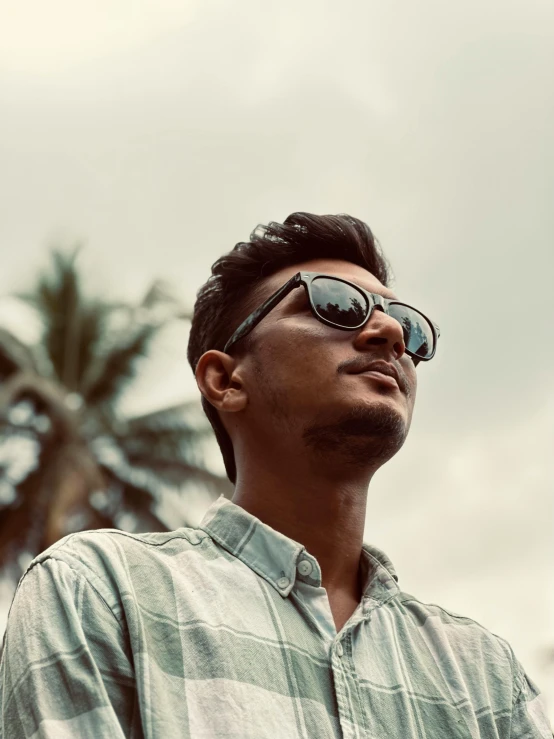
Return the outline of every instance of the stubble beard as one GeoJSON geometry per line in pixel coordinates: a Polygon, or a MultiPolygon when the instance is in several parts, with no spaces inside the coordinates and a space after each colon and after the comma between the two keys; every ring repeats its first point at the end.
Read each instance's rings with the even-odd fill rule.
{"type": "Polygon", "coordinates": [[[307,449],[321,462],[335,464],[342,462],[359,469],[371,467],[377,468],[393,457],[402,446],[407,436],[408,426],[402,415],[385,403],[377,402],[369,406],[360,406],[352,408],[341,417],[326,421],[322,419],[313,423],[304,430],[302,437],[307,449]]]}
{"type": "Polygon", "coordinates": [[[328,414],[316,419],[302,430],[287,403],[286,393],[277,389],[260,364],[256,363],[255,368],[257,377],[264,392],[273,427],[278,428],[285,434],[295,436],[299,433],[307,452],[318,465],[335,467],[343,465],[358,469],[377,468],[393,457],[401,448],[408,434],[410,423],[396,410],[387,403],[377,401],[369,405],[363,405],[351,408],[341,416],[330,418],[328,414]]]}

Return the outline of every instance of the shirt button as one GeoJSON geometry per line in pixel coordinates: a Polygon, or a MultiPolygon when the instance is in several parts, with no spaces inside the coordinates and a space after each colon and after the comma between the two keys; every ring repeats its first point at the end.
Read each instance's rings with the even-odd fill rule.
{"type": "Polygon", "coordinates": [[[344,652],[343,649],[342,645],[340,642],[337,644],[336,651],[336,652],[339,658],[341,658],[342,657],[344,652]]]}
{"type": "Polygon", "coordinates": [[[310,575],[313,570],[313,566],[311,562],[307,560],[302,560],[297,566],[298,571],[301,575],[306,576],[310,575]]]}
{"type": "Polygon", "coordinates": [[[289,579],[286,577],[281,577],[277,582],[278,587],[281,589],[286,589],[290,583],[289,579]]]}

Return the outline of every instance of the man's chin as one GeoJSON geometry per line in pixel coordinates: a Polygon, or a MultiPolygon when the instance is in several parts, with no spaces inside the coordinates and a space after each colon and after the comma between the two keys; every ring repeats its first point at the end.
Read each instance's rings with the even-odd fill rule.
{"type": "Polygon", "coordinates": [[[367,405],[354,407],[339,416],[316,419],[313,424],[304,431],[303,438],[307,447],[320,456],[336,456],[358,466],[365,466],[373,462],[379,466],[392,457],[402,447],[409,429],[409,423],[401,409],[389,403],[381,401],[367,405]]]}

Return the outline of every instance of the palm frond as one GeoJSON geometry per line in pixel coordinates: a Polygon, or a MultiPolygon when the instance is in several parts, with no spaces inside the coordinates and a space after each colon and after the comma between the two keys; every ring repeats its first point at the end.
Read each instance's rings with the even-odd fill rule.
{"type": "Polygon", "coordinates": [[[197,459],[197,443],[200,436],[200,432],[189,427],[180,428],[144,428],[134,433],[129,433],[121,436],[116,434],[115,438],[132,464],[138,459],[172,458],[190,461],[197,459]]]}
{"type": "Polygon", "coordinates": [[[203,463],[202,445],[198,443],[212,434],[212,429],[205,420],[198,417],[200,406],[197,400],[172,406],[152,413],[125,420],[121,425],[112,424],[113,439],[125,457],[129,465],[145,471],[173,486],[180,486],[187,481],[195,481],[210,489],[226,495],[232,490],[228,481],[209,471],[203,463]]]}
{"type": "Polygon", "coordinates": [[[135,331],[135,335],[130,339],[112,348],[103,359],[97,371],[96,377],[90,379],[88,385],[82,388],[82,393],[89,406],[96,406],[108,402],[113,404],[126,385],[135,377],[137,369],[137,360],[145,357],[151,342],[160,329],[160,325],[145,324],[138,327],[135,331]]]}
{"type": "Polygon", "coordinates": [[[157,497],[161,488],[166,485],[174,489],[179,489],[188,484],[193,483],[214,494],[223,494],[228,498],[232,497],[234,488],[227,478],[223,478],[207,469],[198,458],[195,445],[180,445],[178,433],[169,429],[160,433],[160,439],[149,444],[144,440],[135,445],[131,444],[127,437],[110,436],[95,440],[94,452],[99,465],[115,475],[121,480],[151,492],[153,499],[157,497]],[[172,432],[176,436],[172,440],[173,446],[167,443],[169,436],[172,432]]]}
{"type": "Polygon", "coordinates": [[[4,379],[17,371],[21,370],[39,372],[39,360],[31,348],[16,337],[13,333],[6,329],[0,327],[0,379],[4,379]]]}
{"type": "Polygon", "coordinates": [[[184,460],[153,458],[145,459],[142,463],[139,457],[132,460],[134,470],[142,470],[154,480],[162,482],[173,487],[179,488],[191,482],[202,485],[206,490],[218,495],[222,494],[230,500],[235,489],[226,477],[221,477],[202,467],[188,463],[184,460]]]}
{"type": "Polygon", "coordinates": [[[139,484],[135,484],[111,469],[103,468],[103,472],[108,484],[107,506],[101,511],[112,519],[114,528],[121,528],[122,518],[129,515],[135,520],[134,530],[143,532],[152,531],[166,531],[170,528],[157,516],[155,510],[157,502],[156,497],[149,488],[139,484]]]}
{"type": "Polygon", "coordinates": [[[81,393],[86,383],[88,375],[98,356],[102,356],[103,344],[106,339],[107,327],[111,313],[114,309],[112,306],[96,302],[82,303],[78,317],[79,324],[76,332],[77,356],[74,389],[81,393]]]}
{"type": "Polygon", "coordinates": [[[40,274],[32,292],[18,293],[16,296],[30,304],[38,311],[44,325],[44,344],[56,377],[71,390],[76,390],[79,371],[79,337],[83,299],[78,272],[75,266],[75,261],[81,246],[76,246],[71,254],[54,249],[51,253],[51,270],[40,274]]]}
{"type": "Polygon", "coordinates": [[[147,309],[156,312],[160,309],[164,310],[166,320],[179,319],[189,321],[192,319],[193,310],[184,304],[180,297],[177,296],[171,284],[164,280],[157,279],[151,285],[145,294],[140,304],[140,309],[147,309]]]}
{"type": "Polygon", "coordinates": [[[143,427],[150,427],[154,426],[163,427],[170,427],[187,419],[192,415],[203,413],[199,401],[194,399],[153,411],[135,416],[127,417],[126,422],[130,430],[139,429],[143,427]]]}
{"type": "Polygon", "coordinates": [[[201,405],[195,401],[171,406],[161,410],[126,419],[117,424],[113,424],[118,441],[123,444],[128,455],[134,453],[158,455],[176,455],[180,458],[190,458],[190,453],[200,440],[212,435],[212,429],[205,419],[201,414],[201,405]]]}
{"type": "Polygon", "coordinates": [[[171,285],[166,280],[156,279],[150,286],[140,302],[140,307],[150,309],[161,304],[172,306],[182,310],[183,308],[181,301],[175,294],[171,285]]]}
{"type": "Polygon", "coordinates": [[[16,291],[12,294],[19,299],[24,301],[49,318],[57,316],[59,312],[61,300],[66,305],[72,305],[80,294],[79,280],[75,266],[75,262],[82,245],[74,245],[72,252],[65,252],[55,248],[50,251],[51,260],[50,269],[41,272],[31,289],[24,291],[16,291]]]}
{"type": "Polygon", "coordinates": [[[45,414],[51,422],[52,430],[59,443],[71,441],[79,436],[79,427],[78,420],[74,412],[67,406],[65,389],[58,383],[35,373],[31,371],[27,372],[22,371],[13,375],[0,386],[0,419],[4,422],[9,420],[8,415],[12,407],[17,403],[26,400],[31,402],[34,412],[38,414],[45,414]]]}

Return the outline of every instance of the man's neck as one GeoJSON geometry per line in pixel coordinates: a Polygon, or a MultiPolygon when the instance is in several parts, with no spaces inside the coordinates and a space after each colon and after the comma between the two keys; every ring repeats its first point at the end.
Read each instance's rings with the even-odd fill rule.
{"type": "Polygon", "coordinates": [[[256,465],[256,470],[246,468],[238,478],[232,501],[277,531],[305,546],[308,552],[317,559],[322,571],[322,585],[327,589],[330,599],[333,595],[355,598],[357,602],[361,596],[359,577],[359,563],[363,540],[368,486],[371,477],[369,473],[342,481],[308,471],[300,470],[295,465],[281,465],[278,473],[267,466],[256,465]]]}

